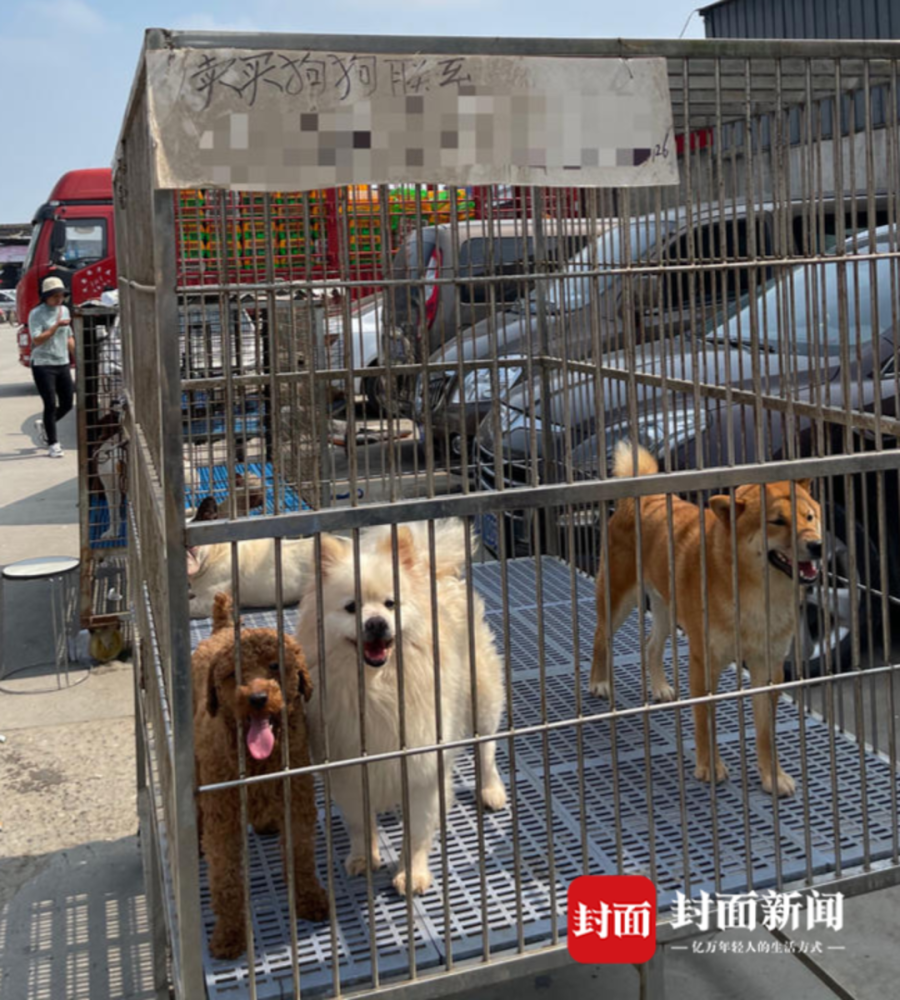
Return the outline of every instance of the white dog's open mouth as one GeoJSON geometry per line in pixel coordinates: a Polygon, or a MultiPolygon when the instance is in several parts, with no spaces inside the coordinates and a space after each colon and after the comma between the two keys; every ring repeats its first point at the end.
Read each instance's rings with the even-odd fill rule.
{"type": "MultiPolygon", "coordinates": [[[[799,581],[803,584],[812,584],[818,579],[819,571],[818,563],[811,561],[798,561],[796,565],[799,581]]],[[[788,576],[793,578],[793,561],[781,551],[770,550],[768,554],[769,562],[788,576]]]]}
{"type": "Polygon", "coordinates": [[[367,665],[374,667],[381,667],[386,663],[389,657],[391,648],[394,640],[386,638],[381,638],[363,642],[363,657],[367,665]]]}
{"type": "MultiPolygon", "coordinates": [[[[393,638],[383,638],[368,640],[363,642],[363,659],[366,664],[372,667],[377,668],[384,666],[389,658],[391,649],[393,645],[393,638]]],[[[356,647],[357,643],[355,639],[348,637],[346,640],[356,647]]]]}
{"type": "Polygon", "coordinates": [[[248,728],[246,738],[247,748],[252,757],[257,760],[266,760],[271,754],[274,748],[275,738],[271,716],[265,714],[264,716],[252,717],[248,720],[248,728]]]}

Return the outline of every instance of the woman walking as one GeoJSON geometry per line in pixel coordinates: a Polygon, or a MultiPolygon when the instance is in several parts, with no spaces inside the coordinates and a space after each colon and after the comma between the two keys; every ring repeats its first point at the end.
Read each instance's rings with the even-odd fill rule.
{"type": "Polygon", "coordinates": [[[57,435],[57,422],[72,410],[73,403],[73,386],[70,369],[69,348],[71,337],[71,322],[68,309],[63,303],[65,296],[65,286],[59,278],[47,277],[41,285],[41,303],[29,313],[29,329],[32,340],[31,367],[33,378],[43,402],[43,418],[35,418],[32,436],[36,447],[48,447],[47,455],[52,458],[62,458],[63,454],[57,435]]]}

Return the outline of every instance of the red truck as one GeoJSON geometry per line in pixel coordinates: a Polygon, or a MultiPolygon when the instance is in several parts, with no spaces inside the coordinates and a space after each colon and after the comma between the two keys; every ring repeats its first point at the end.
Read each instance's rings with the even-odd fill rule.
{"type": "Polygon", "coordinates": [[[112,173],[110,168],[73,170],[63,175],[55,185],[48,201],[39,208],[33,220],[33,230],[20,280],[16,288],[17,302],[19,361],[26,367],[30,366],[31,342],[28,330],[28,317],[32,308],[40,302],[40,283],[49,275],[60,277],[70,291],[69,304],[76,306],[100,296],[103,291],[117,288],[113,210],[112,173]]]}

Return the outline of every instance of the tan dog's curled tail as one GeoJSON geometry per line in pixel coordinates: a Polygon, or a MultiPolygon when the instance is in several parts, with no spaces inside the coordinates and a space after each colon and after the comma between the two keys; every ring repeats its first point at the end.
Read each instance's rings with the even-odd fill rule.
{"type": "Polygon", "coordinates": [[[230,596],[223,592],[217,592],[214,599],[212,619],[213,625],[212,631],[214,633],[226,628],[233,628],[233,604],[230,596]]]}
{"type": "MultiPolygon", "coordinates": [[[[635,456],[634,447],[630,441],[622,440],[617,443],[614,451],[613,464],[613,475],[617,478],[626,478],[633,477],[635,473],[635,456]]],[[[637,445],[637,476],[655,475],[659,470],[658,462],[652,454],[641,445],[637,445]]],[[[618,501],[616,508],[627,513],[634,509],[634,499],[629,497],[618,501]]]]}
{"type": "MultiPolygon", "coordinates": [[[[625,478],[634,476],[634,449],[632,443],[626,440],[622,440],[615,446],[613,466],[613,475],[618,478],[625,478]]],[[[637,445],[637,475],[642,476],[656,474],[659,470],[658,462],[644,446],[637,445]]]]}

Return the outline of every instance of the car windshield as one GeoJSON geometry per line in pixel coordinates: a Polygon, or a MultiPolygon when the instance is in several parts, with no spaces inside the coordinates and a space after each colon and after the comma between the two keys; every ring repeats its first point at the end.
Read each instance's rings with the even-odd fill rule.
{"type": "Polygon", "coordinates": [[[105,224],[99,220],[79,220],[65,220],[65,243],[59,252],[59,262],[74,269],[102,260],[106,256],[105,241],[105,224]]]}
{"type": "MultiPolygon", "coordinates": [[[[626,227],[612,226],[594,244],[586,247],[570,260],[568,267],[561,279],[552,281],[547,288],[547,302],[559,312],[570,312],[584,308],[589,303],[592,283],[598,296],[604,294],[615,282],[618,275],[605,275],[585,276],[580,272],[596,270],[602,272],[605,267],[616,267],[624,262],[625,255],[624,238],[626,227]]],[[[642,259],[648,256],[648,250],[656,242],[659,225],[657,220],[635,219],[629,227],[630,255],[632,260],[642,259]]],[[[668,231],[669,227],[663,223],[663,230],[668,231]]]]}
{"type": "MultiPolygon", "coordinates": [[[[870,340],[873,333],[873,290],[879,330],[889,324],[893,313],[892,276],[899,275],[896,258],[884,256],[873,261],[853,259],[853,248],[848,245],[849,257],[835,257],[833,262],[801,264],[764,285],[754,303],[747,295],[732,309],[726,322],[710,333],[707,339],[739,345],[758,345],[761,350],[776,350],[788,340],[794,352],[806,355],[816,352],[840,354],[842,330],[846,330],[848,344],[870,340]]],[[[892,248],[886,228],[876,233],[875,252],[889,252],[892,248]]],[[[866,241],[858,243],[858,253],[870,252],[866,241]]]]}

